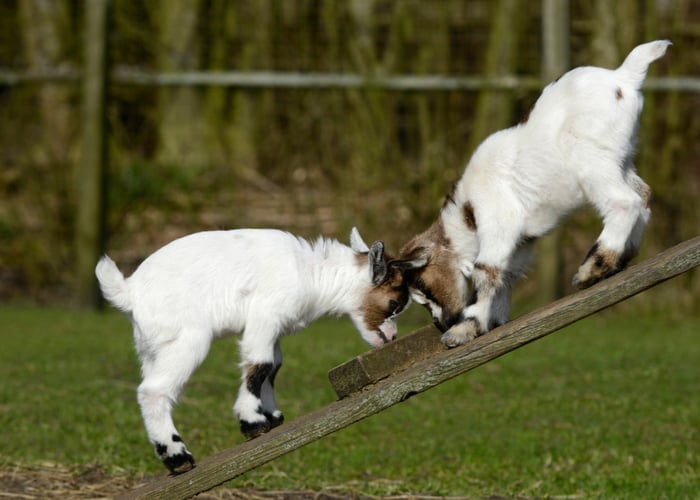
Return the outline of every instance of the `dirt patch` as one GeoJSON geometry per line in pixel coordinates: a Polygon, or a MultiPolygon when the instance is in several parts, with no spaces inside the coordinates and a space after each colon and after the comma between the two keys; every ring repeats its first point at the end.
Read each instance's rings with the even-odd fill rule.
{"type": "Polygon", "coordinates": [[[24,498],[28,499],[51,498],[72,498],[76,499],[87,498],[95,499],[100,498],[112,498],[138,485],[137,481],[130,481],[124,477],[110,476],[97,466],[81,469],[69,469],[52,465],[28,468],[20,467],[6,467],[0,468],[0,498],[24,498]]]}
{"type": "MultiPolygon", "coordinates": [[[[0,467],[0,499],[109,499],[117,497],[132,489],[142,486],[147,480],[130,479],[125,476],[111,475],[98,466],[72,469],[57,465],[47,464],[42,466],[30,467],[0,467]]],[[[444,497],[436,497],[416,495],[401,495],[385,497],[368,496],[359,493],[327,491],[261,491],[250,489],[228,489],[221,487],[197,496],[197,500],[372,500],[376,499],[389,500],[432,500],[444,497]]]]}

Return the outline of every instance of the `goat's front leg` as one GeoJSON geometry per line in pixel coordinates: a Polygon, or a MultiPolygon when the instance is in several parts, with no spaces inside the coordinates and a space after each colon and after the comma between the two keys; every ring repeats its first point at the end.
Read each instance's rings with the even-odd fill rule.
{"type": "Polygon", "coordinates": [[[265,380],[262,386],[261,395],[262,407],[263,413],[269,422],[271,428],[275,428],[283,423],[284,419],[283,413],[278,409],[274,394],[274,384],[276,376],[282,364],[282,354],[279,340],[275,343],[274,352],[274,358],[272,371],[265,380]]]}
{"type": "Polygon", "coordinates": [[[622,270],[632,258],[637,255],[645,228],[650,216],[648,205],[651,191],[649,187],[631,170],[623,181],[603,186],[599,185],[591,189],[589,196],[603,217],[604,228],[596,242],[592,247],[572,280],[573,287],[584,289],[622,270]]]}
{"type": "Polygon", "coordinates": [[[485,333],[493,326],[490,316],[491,309],[498,295],[503,294],[503,269],[482,263],[476,262],[472,276],[474,289],[470,304],[463,312],[461,321],[444,333],[441,340],[447,347],[454,347],[464,344],[485,333]]]}
{"type": "Polygon", "coordinates": [[[271,430],[271,425],[263,410],[261,397],[262,387],[267,377],[271,375],[274,369],[273,362],[268,362],[256,363],[246,362],[242,363],[242,382],[234,408],[234,415],[240,420],[240,429],[242,434],[249,438],[253,438],[271,430]]]}
{"type": "MultiPolygon", "coordinates": [[[[248,438],[254,438],[270,430],[273,426],[266,414],[263,398],[263,386],[270,383],[270,378],[276,374],[275,363],[275,341],[270,329],[249,326],[244,333],[240,344],[242,361],[241,366],[241,385],[233,409],[235,417],[239,419],[241,432],[248,438]]],[[[270,397],[266,397],[268,405],[270,397]]]]}
{"type": "Polygon", "coordinates": [[[510,306],[510,291],[516,276],[509,268],[509,263],[516,247],[517,238],[507,238],[504,234],[497,238],[491,238],[480,236],[480,250],[476,260],[472,274],[473,290],[472,298],[463,312],[461,321],[444,333],[441,340],[447,347],[454,347],[464,344],[485,333],[491,329],[508,321],[510,306]]]}

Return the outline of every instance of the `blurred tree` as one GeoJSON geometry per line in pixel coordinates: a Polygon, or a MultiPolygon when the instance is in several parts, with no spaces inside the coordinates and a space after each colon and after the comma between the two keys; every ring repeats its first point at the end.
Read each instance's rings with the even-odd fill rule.
{"type": "MultiPolygon", "coordinates": [[[[65,37],[71,33],[69,3],[62,0],[23,0],[18,3],[24,51],[29,70],[38,74],[49,73],[64,66],[68,61],[68,52],[66,46],[65,37]]],[[[33,160],[41,165],[56,164],[68,164],[75,123],[71,114],[71,92],[69,88],[59,85],[42,85],[38,91],[39,108],[37,117],[40,122],[41,140],[37,141],[32,152],[33,160]]]]}
{"type": "MultiPolygon", "coordinates": [[[[517,55],[519,35],[522,26],[521,21],[526,17],[518,14],[522,7],[519,0],[499,0],[494,8],[491,28],[489,32],[482,75],[489,77],[502,77],[514,74],[515,64],[517,55]]],[[[512,125],[513,95],[512,91],[485,89],[479,93],[470,141],[469,151],[473,152],[476,148],[487,136],[496,131],[512,125]]]]}
{"type": "MultiPolygon", "coordinates": [[[[207,89],[206,102],[206,116],[209,151],[212,160],[218,164],[225,164],[235,174],[245,177],[247,172],[255,168],[257,161],[256,157],[254,101],[249,91],[224,87],[214,87],[207,89]]],[[[254,63],[260,59],[260,54],[256,53],[254,40],[245,33],[246,22],[254,24],[259,31],[265,31],[269,23],[265,23],[263,18],[252,21],[254,7],[237,8],[226,0],[211,0],[206,18],[207,25],[208,65],[211,70],[218,71],[254,69],[254,63]],[[237,50],[232,54],[232,46],[237,50]]]]}
{"type": "Polygon", "coordinates": [[[95,264],[104,250],[105,220],[104,186],[106,171],[106,124],[105,113],[107,97],[106,93],[109,13],[111,5],[111,0],[92,0],[86,5],[85,19],[84,42],[82,137],[82,153],[76,180],[77,208],[75,238],[77,296],[80,306],[95,308],[99,307],[101,300],[94,272],[95,264]]]}
{"type": "MultiPolygon", "coordinates": [[[[201,119],[202,99],[201,88],[184,86],[162,88],[158,95],[158,134],[159,140],[156,156],[157,162],[167,165],[201,166],[206,164],[209,160],[204,139],[205,122],[201,119]]],[[[199,0],[162,0],[149,3],[157,26],[157,39],[160,46],[157,55],[158,69],[163,72],[174,72],[200,69],[198,22],[200,18],[200,8],[203,3],[199,0]]]]}
{"type": "MultiPolygon", "coordinates": [[[[570,37],[569,22],[569,0],[544,0],[542,16],[542,78],[545,84],[556,79],[570,68],[569,41],[570,37]]],[[[565,294],[567,278],[564,273],[562,245],[562,230],[557,228],[549,235],[541,239],[537,244],[537,303],[547,303],[565,294]]]]}

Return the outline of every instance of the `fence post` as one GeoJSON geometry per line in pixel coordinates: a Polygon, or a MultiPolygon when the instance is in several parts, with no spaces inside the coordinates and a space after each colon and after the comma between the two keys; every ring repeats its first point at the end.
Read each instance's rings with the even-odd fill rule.
{"type": "MultiPolygon", "coordinates": [[[[542,32],[543,48],[542,77],[544,84],[554,80],[563,74],[568,68],[570,64],[569,47],[569,0],[543,0],[542,7],[542,32]]],[[[559,229],[555,229],[551,234],[543,238],[538,242],[537,287],[537,300],[538,304],[547,303],[563,295],[564,291],[560,277],[562,269],[561,238],[561,233],[559,229]]]]}
{"type": "Polygon", "coordinates": [[[105,229],[105,175],[107,158],[105,141],[106,135],[106,122],[105,118],[106,98],[108,18],[111,0],[90,0],[85,3],[84,52],[84,67],[82,91],[82,120],[81,157],[76,178],[76,225],[75,230],[77,297],[80,307],[99,308],[100,300],[94,270],[96,262],[103,249],[105,229]]]}

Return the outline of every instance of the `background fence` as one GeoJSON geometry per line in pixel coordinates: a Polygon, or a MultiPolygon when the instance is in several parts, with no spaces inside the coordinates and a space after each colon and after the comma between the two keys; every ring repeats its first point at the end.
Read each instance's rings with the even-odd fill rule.
{"type": "MultiPolygon", "coordinates": [[[[111,255],[129,270],[154,249],[173,238],[194,230],[248,226],[276,226],[311,237],[321,233],[345,239],[351,225],[358,225],[368,239],[383,238],[394,251],[414,232],[424,229],[436,215],[445,193],[460,175],[473,148],[491,132],[515,123],[535,100],[541,87],[569,67],[587,64],[616,67],[635,44],[655,38],[670,38],[675,44],[664,59],[654,63],[647,83],[637,167],[654,190],[653,215],[642,252],[645,257],[698,233],[700,90],[700,3],[691,1],[515,0],[261,0],[255,1],[193,0],[126,1],[10,0],[0,4],[0,139],[2,162],[0,169],[0,297],[91,304],[94,255],[106,243],[111,255]]],[[[545,299],[568,290],[565,285],[601,226],[594,216],[584,212],[541,246],[537,279],[520,286],[520,297],[545,299]]],[[[689,273],[669,286],[668,305],[686,311],[698,307],[700,288],[696,275],[689,273]]]]}

